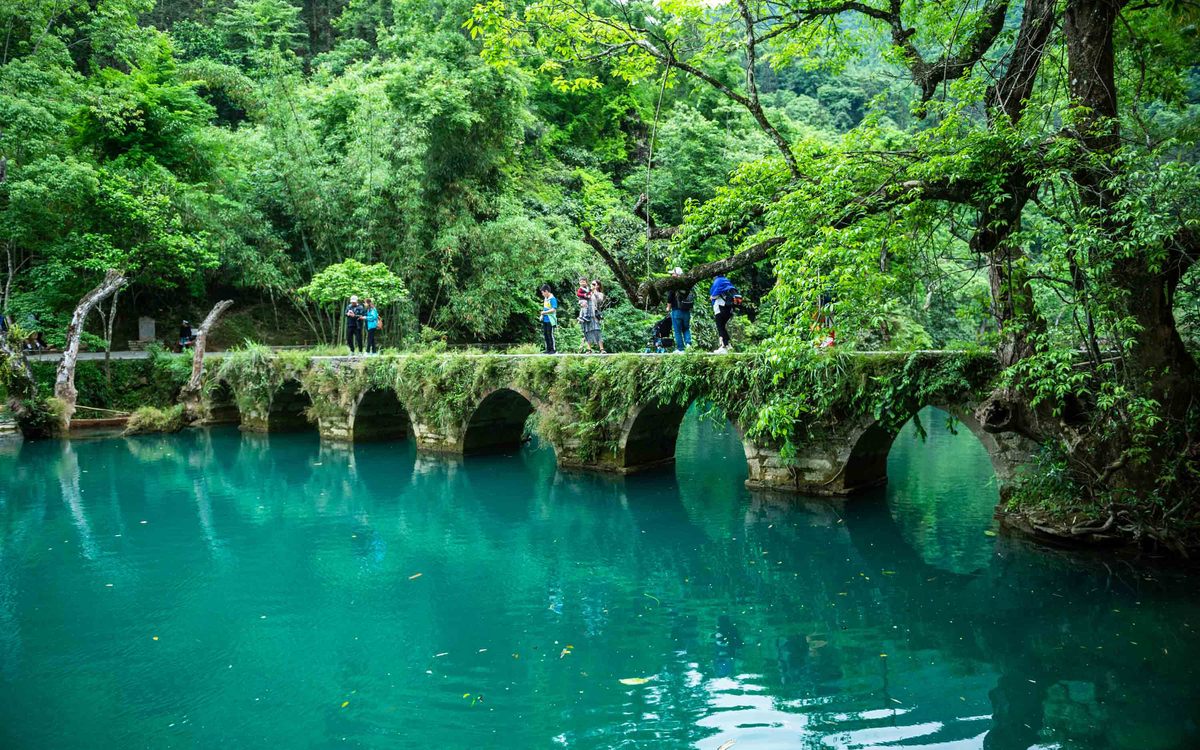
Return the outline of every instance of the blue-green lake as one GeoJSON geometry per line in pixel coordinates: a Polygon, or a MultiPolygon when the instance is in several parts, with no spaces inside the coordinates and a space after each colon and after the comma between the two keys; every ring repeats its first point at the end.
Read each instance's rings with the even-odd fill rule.
{"type": "Polygon", "coordinates": [[[995,481],[986,455],[969,431],[950,432],[930,410],[923,441],[911,424],[892,446],[889,487],[839,503],[748,492],[741,443],[730,428],[690,413],[681,431],[675,468],[622,479],[559,471],[548,448],[454,461],[419,456],[410,441],[323,448],[314,433],[258,436],[220,427],[168,436],[64,442],[42,441],[0,447],[0,747],[9,750],[171,748],[724,748],[1083,748],[1144,750],[1200,748],[1200,598],[1188,574],[1035,549],[994,533],[995,481]]]}

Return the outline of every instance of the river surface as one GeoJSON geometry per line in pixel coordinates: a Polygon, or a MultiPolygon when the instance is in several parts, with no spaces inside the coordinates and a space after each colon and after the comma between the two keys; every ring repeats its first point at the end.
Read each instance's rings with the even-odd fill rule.
{"type": "Polygon", "coordinates": [[[1200,748],[1200,607],[1193,578],[1110,560],[1107,565],[1039,550],[994,535],[992,513],[998,495],[986,454],[969,432],[949,433],[942,413],[925,412],[926,441],[911,424],[892,447],[889,488],[839,504],[749,493],[740,443],[728,427],[690,413],[680,434],[676,468],[623,480],[557,471],[549,449],[451,462],[417,456],[410,441],[323,450],[314,434],[252,436],[225,427],[165,437],[30,443],[0,449],[0,748],[7,750],[174,748],[724,748],[1200,748]]]}

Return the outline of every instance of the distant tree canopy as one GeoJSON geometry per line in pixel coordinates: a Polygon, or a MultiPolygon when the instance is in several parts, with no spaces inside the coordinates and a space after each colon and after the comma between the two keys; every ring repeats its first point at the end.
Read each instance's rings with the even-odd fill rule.
{"type": "Polygon", "coordinates": [[[313,276],[307,285],[297,290],[297,294],[320,304],[327,305],[343,302],[354,296],[364,299],[368,298],[381,307],[401,300],[407,294],[403,282],[382,263],[367,265],[353,259],[329,266],[313,276]]]}

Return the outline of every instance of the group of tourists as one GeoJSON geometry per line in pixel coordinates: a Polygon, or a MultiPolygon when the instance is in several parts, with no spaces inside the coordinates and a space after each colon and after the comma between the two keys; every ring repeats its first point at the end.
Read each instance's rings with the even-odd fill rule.
{"type": "Polygon", "coordinates": [[[372,300],[367,298],[360,303],[358,295],[352,295],[344,313],[347,329],[347,342],[351,354],[359,353],[378,354],[377,340],[382,326],[378,310],[372,300]],[[364,350],[364,334],[365,333],[366,346],[364,350]]]}
{"type": "MultiPolygon", "coordinates": [[[[579,309],[577,316],[583,337],[581,349],[581,353],[588,354],[596,353],[605,354],[602,324],[606,299],[603,284],[599,279],[590,280],[585,276],[581,276],[575,293],[579,309]]],[[[557,320],[559,303],[549,285],[543,285],[540,290],[543,300],[542,308],[539,314],[545,346],[545,354],[557,354],[554,330],[557,326],[557,320]]]]}
{"type": "MultiPolygon", "coordinates": [[[[667,296],[667,309],[670,316],[656,323],[656,335],[669,325],[674,341],[673,353],[682,353],[692,346],[691,320],[695,302],[695,291],[690,287],[671,290],[667,296]]],[[[731,350],[732,343],[727,325],[743,298],[726,276],[718,275],[710,287],[709,293],[719,337],[718,346],[713,353],[722,354],[731,350]]],[[[672,277],[681,278],[684,272],[677,266],[671,272],[672,277]]],[[[656,342],[656,349],[665,350],[660,341],[656,342]]]]}
{"type": "MultiPolygon", "coordinates": [[[[656,322],[651,332],[651,341],[646,351],[665,351],[668,337],[673,338],[673,353],[682,353],[692,346],[691,320],[695,302],[695,293],[691,287],[670,290],[667,296],[668,316],[656,322]]],[[[602,281],[581,277],[575,293],[579,307],[578,320],[583,334],[582,353],[605,353],[602,327],[605,297],[602,281]]],[[[722,354],[731,350],[732,343],[728,329],[728,322],[742,302],[742,296],[728,278],[718,274],[711,286],[709,292],[720,343],[713,353],[722,354]]],[[[542,305],[539,314],[546,354],[556,354],[555,329],[558,324],[559,302],[549,285],[541,285],[542,305]]],[[[672,277],[681,278],[684,271],[677,267],[671,270],[672,277]]]]}

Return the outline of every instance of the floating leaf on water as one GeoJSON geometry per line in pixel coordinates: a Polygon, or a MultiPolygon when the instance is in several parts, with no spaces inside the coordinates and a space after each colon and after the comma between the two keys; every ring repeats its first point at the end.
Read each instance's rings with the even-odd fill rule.
{"type": "Polygon", "coordinates": [[[997,533],[993,530],[988,529],[988,530],[983,531],[986,536],[993,537],[997,536],[997,533]]]}
{"type": "Polygon", "coordinates": [[[155,635],[153,637],[152,635],[152,640],[157,641],[159,640],[159,636],[155,635]]]}
{"type": "Polygon", "coordinates": [[[891,570],[884,570],[883,569],[882,574],[887,575],[895,575],[897,571],[891,570]]]}
{"type": "Polygon", "coordinates": [[[349,701],[345,701],[341,704],[341,708],[345,708],[349,705],[349,701]]]}
{"type": "Polygon", "coordinates": [[[640,685],[650,682],[653,678],[651,677],[634,677],[632,678],[625,678],[618,680],[621,684],[633,686],[640,685]]]}
{"type": "Polygon", "coordinates": [[[419,572],[409,576],[409,580],[414,580],[421,577],[422,577],[423,573],[419,573],[419,572]]]}

